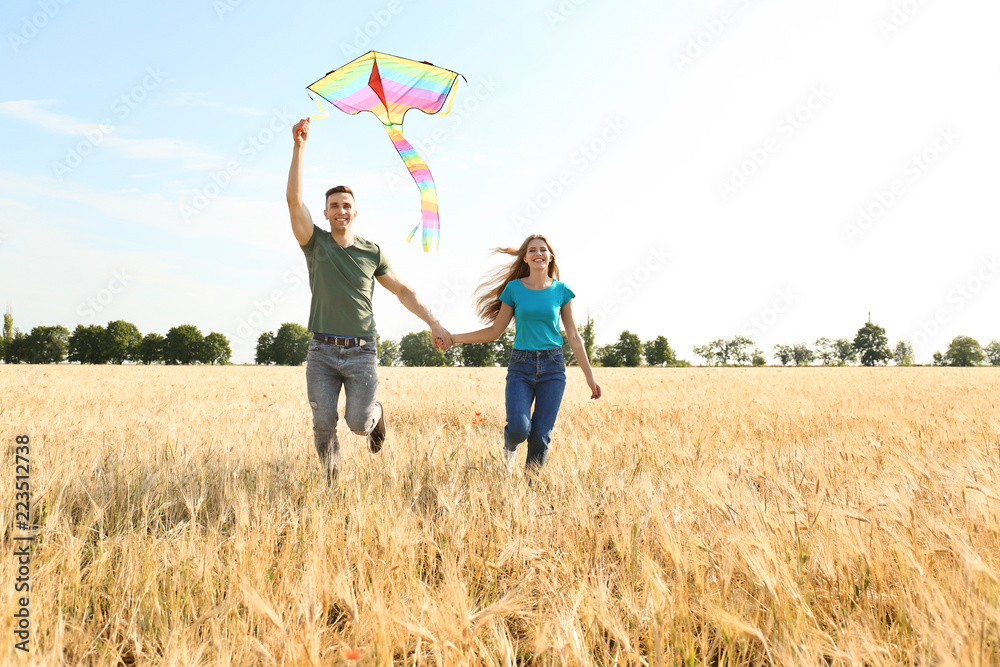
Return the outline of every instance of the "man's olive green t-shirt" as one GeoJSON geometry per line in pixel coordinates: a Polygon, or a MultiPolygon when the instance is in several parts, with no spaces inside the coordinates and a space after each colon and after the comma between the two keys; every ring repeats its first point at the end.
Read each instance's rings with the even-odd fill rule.
{"type": "Polygon", "coordinates": [[[345,336],[364,336],[375,335],[376,331],[372,308],[374,279],[391,271],[390,263],[378,245],[355,235],[353,245],[345,248],[334,241],[330,232],[314,225],[312,237],[305,245],[300,246],[306,258],[312,295],[308,327],[309,332],[345,336]]]}

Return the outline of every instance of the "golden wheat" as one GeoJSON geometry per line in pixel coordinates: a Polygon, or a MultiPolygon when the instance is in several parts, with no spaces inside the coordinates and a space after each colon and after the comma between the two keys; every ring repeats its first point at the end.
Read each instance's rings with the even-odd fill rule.
{"type": "Polygon", "coordinates": [[[983,665],[1000,663],[1000,373],[992,369],[597,369],[606,397],[592,402],[580,371],[572,368],[548,463],[534,485],[500,472],[504,369],[381,369],[379,397],[387,407],[389,438],[381,455],[369,454],[365,440],[340,427],[345,464],[337,487],[326,489],[313,447],[303,368],[221,367],[0,366],[0,426],[6,453],[2,504],[4,557],[0,566],[4,610],[15,610],[14,509],[14,438],[30,434],[32,518],[40,527],[31,558],[31,655],[15,650],[12,611],[0,620],[0,659],[7,664],[297,665],[362,664],[751,664],[983,665]]]}

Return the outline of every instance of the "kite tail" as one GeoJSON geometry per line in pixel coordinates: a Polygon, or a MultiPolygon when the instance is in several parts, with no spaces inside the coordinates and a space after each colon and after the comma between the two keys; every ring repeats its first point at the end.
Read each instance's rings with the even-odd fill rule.
{"type": "Polygon", "coordinates": [[[437,192],[433,178],[425,162],[403,135],[401,125],[388,125],[386,130],[395,148],[399,154],[419,189],[421,197],[422,220],[416,225],[407,238],[407,243],[411,240],[418,228],[423,224],[422,241],[424,252],[430,252],[432,241],[438,251],[440,233],[437,192]]]}

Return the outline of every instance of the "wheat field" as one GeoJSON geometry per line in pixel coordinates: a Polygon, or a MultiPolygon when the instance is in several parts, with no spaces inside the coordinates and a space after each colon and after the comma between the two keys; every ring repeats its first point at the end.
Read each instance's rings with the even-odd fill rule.
{"type": "Polygon", "coordinates": [[[0,366],[0,424],[5,450],[2,504],[0,660],[5,664],[86,665],[689,665],[996,665],[1000,657],[1000,371],[986,368],[596,369],[605,397],[592,402],[580,371],[572,368],[547,465],[534,483],[504,473],[500,463],[504,369],[380,369],[379,398],[386,406],[389,435],[381,455],[340,424],[344,464],[337,486],[327,489],[314,453],[303,368],[64,366],[0,366]],[[32,522],[38,526],[30,562],[30,653],[15,649],[15,527],[14,442],[18,434],[30,435],[32,522]]]}

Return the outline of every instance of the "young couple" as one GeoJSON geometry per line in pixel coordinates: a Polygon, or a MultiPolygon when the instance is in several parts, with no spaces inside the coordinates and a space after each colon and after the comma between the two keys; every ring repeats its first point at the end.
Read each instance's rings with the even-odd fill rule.
{"type": "Polygon", "coordinates": [[[354,433],[367,436],[371,452],[380,452],[386,435],[384,406],[375,400],[377,385],[377,357],[372,300],[375,279],[398,298],[403,305],[429,325],[435,346],[442,350],[457,344],[481,343],[496,340],[514,319],[516,329],[512,355],[508,364],[506,392],[507,425],[504,430],[504,460],[511,470],[519,443],[528,441],[527,471],[543,466],[565,386],[565,369],[559,323],[561,317],[571,348],[591,388],[591,398],[601,398],[601,389],[595,379],[572,313],[573,292],[560,280],[555,254],[543,235],[530,235],[518,249],[500,247],[496,250],[516,257],[511,264],[496,272],[479,291],[477,312],[491,326],[473,332],[452,335],[421,302],[412,288],[397,277],[379,246],[354,234],[352,225],[358,212],[352,190],[344,185],[327,190],[324,215],[330,226],[329,232],[314,224],[303,199],[302,160],[309,133],[309,120],[302,120],[292,130],[294,145],[286,195],[293,232],[306,258],[312,295],[308,326],[312,333],[306,364],[307,393],[312,411],[315,446],[329,484],[335,479],[342,461],[336,432],[338,398],[342,387],[346,394],[345,421],[354,433]]]}

